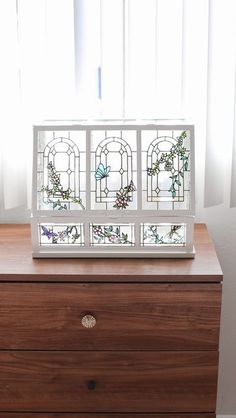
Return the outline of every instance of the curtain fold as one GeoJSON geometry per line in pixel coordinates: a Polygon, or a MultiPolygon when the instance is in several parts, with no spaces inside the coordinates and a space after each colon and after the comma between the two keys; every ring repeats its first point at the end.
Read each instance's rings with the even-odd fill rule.
{"type": "Polygon", "coordinates": [[[0,4],[0,52],[1,56],[0,85],[1,130],[0,135],[0,207],[7,209],[30,205],[32,146],[32,124],[48,119],[76,120],[90,118],[103,118],[180,119],[185,118],[196,124],[196,175],[197,207],[225,204],[236,207],[236,118],[235,114],[236,90],[235,86],[236,0],[149,0],[119,0],[112,2],[104,0],[4,0],[0,4]]]}
{"type": "Polygon", "coordinates": [[[20,122],[20,85],[21,81],[20,77],[19,52],[19,42],[18,19],[16,5],[16,1],[10,0],[9,1],[0,3],[0,52],[1,56],[0,77],[0,98],[1,120],[1,133],[0,137],[1,151],[2,156],[1,161],[1,184],[2,188],[1,193],[4,199],[5,207],[8,208],[23,204],[26,198],[25,179],[25,167],[26,161],[21,152],[21,146],[25,148],[24,140],[19,136],[19,132],[17,126],[20,122]]]}
{"type": "Polygon", "coordinates": [[[235,50],[236,34],[235,30],[236,4],[234,1],[210,0],[209,7],[208,67],[207,94],[206,135],[206,154],[205,177],[205,206],[207,207],[225,203],[228,199],[228,168],[231,162],[233,138],[233,124],[235,100],[234,88],[235,78],[235,50]]]}
{"type": "Polygon", "coordinates": [[[98,69],[101,65],[100,9],[100,0],[74,0],[74,40],[75,48],[74,52],[75,70],[75,84],[76,104],[74,109],[75,117],[82,119],[94,117],[100,117],[100,106],[98,94],[98,69]]]}
{"type": "Polygon", "coordinates": [[[6,210],[17,207],[29,208],[31,197],[32,134],[32,124],[41,123],[45,118],[52,117],[57,118],[68,117],[75,105],[74,24],[73,0],[5,0],[0,2],[0,52],[1,56],[0,77],[0,86],[1,130],[0,134],[1,154],[0,182],[1,186],[1,205],[6,210]]]}
{"type": "Polygon", "coordinates": [[[234,105],[233,124],[233,144],[232,161],[231,180],[231,186],[230,203],[230,207],[236,207],[236,52],[235,55],[235,69],[234,88],[234,105]]]}

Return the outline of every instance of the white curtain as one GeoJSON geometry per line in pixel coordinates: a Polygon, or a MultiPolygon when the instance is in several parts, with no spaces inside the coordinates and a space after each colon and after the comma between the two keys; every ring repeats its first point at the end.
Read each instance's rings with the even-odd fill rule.
{"type": "Polygon", "coordinates": [[[73,109],[74,90],[74,24],[73,1],[67,0],[0,0],[0,54],[1,58],[0,75],[0,101],[1,119],[0,142],[0,191],[1,203],[0,208],[3,212],[10,209],[19,207],[25,209],[30,206],[31,184],[32,141],[32,127],[33,123],[41,122],[46,117],[54,116],[67,118],[70,111],[70,105],[73,109]]]}
{"type": "Polygon", "coordinates": [[[0,0],[0,101],[1,119],[0,142],[0,208],[2,212],[15,207],[30,207],[30,194],[32,150],[32,124],[48,119],[54,120],[104,119],[187,119],[196,125],[196,174],[197,208],[221,204],[236,206],[236,77],[235,52],[236,34],[235,30],[236,12],[236,0],[123,0],[23,0],[0,0]]]}
{"type": "Polygon", "coordinates": [[[209,14],[208,31],[209,35],[207,87],[206,142],[206,159],[205,182],[205,202],[206,206],[216,205],[225,202],[234,204],[236,193],[235,171],[236,159],[232,160],[233,150],[235,140],[235,121],[236,117],[235,110],[236,97],[235,92],[235,76],[236,28],[235,24],[236,18],[236,1],[231,1],[211,0],[209,3],[209,14]],[[233,174],[231,178],[231,170],[233,174]]]}

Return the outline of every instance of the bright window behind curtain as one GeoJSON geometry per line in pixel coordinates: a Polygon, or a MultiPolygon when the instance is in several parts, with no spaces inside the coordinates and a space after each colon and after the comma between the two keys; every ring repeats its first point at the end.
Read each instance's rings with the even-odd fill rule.
{"type": "Polygon", "coordinates": [[[0,100],[2,127],[1,133],[0,208],[26,207],[27,195],[30,196],[32,124],[46,119],[57,120],[106,119],[190,119],[196,125],[197,207],[227,202],[236,205],[235,106],[235,38],[236,2],[232,0],[36,0],[1,0],[0,5],[0,46],[1,60],[0,77],[1,91],[0,100]],[[221,158],[221,147],[224,141],[224,158],[221,158]],[[206,198],[204,202],[203,190],[205,185],[206,198]],[[235,153],[232,160],[233,141],[235,153]],[[203,175],[206,161],[206,176],[203,175]]]}
{"type": "Polygon", "coordinates": [[[79,106],[77,110],[77,117],[117,118],[179,118],[183,116],[182,109],[182,63],[183,25],[183,0],[118,0],[114,1],[106,0],[75,0],[75,50],[77,102],[79,106]]]}

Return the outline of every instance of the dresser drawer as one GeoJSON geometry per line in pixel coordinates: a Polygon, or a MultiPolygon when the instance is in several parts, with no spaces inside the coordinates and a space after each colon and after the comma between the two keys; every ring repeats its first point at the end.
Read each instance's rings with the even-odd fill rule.
{"type": "Polygon", "coordinates": [[[84,412],[160,412],[164,413],[179,412],[214,412],[216,400],[218,352],[83,352],[31,352],[0,352],[0,411],[8,411],[84,412]]]}
{"type": "Polygon", "coordinates": [[[215,414],[208,413],[198,414],[141,414],[134,414],[136,413],[128,414],[90,414],[86,414],[51,413],[7,413],[3,412],[5,413],[0,413],[0,418],[99,418],[156,418],[215,418],[215,414]]]}
{"type": "Polygon", "coordinates": [[[38,284],[0,284],[0,349],[10,349],[103,350],[147,350],[213,350],[218,348],[221,295],[221,284],[58,284],[38,284]],[[87,314],[92,314],[97,322],[86,322],[87,314]],[[91,324],[92,328],[85,328],[91,324]]]}

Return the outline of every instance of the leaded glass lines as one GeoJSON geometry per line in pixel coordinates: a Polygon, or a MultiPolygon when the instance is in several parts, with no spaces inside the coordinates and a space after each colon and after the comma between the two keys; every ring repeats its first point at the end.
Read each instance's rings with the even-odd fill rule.
{"type": "Polygon", "coordinates": [[[102,182],[103,179],[96,181],[96,202],[113,202],[116,198],[116,193],[119,191],[123,191],[125,186],[129,185],[132,179],[132,152],[130,146],[121,138],[110,137],[103,140],[98,146],[96,150],[96,167],[99,167],[99,164],[102,164],[104,168],[110,167],[110,171],[104,178],[103,185],[102,182]],[[111,176],[113,176],[114,180],[109,181],[111,176]]]}
{"type": "Polygon", "coordinates": [[[70,132],[67,133],[67,136],[57,136],[55,132],[50,133],[46,133],[42,141],[39,136],[38,141],[46,143],[43,149],[41,142],[38,151],[38,180],[37,184],[38,200],[38,208],[48,210],[60,210],[62,211],[74,209],[85,210],[85,185],[82,176],[86,177],[85,157],[85,150],[80,151],[78,146],[70,137],[70,132]],[[83,170],[81,166],[81,155],[83,162],[83,170]]]}
{"type": "MultiPolygon", "coordinates": [[[[190,195],[190,163],[189,132],[185,130],[176,132],[169,132],[168,135],[161,135],[161,131],[156,132],[157,137],[150,142],[150,136],[148,139],[144,130],[143,134],[142,149],[144,163],[142,167],[143,187],[143,208],[161,210],[177,210],[182,209],[187,211],[190,207],[191,202],[190,195]]],[[[155,135],[154,131],[151,135],[155,135]]]]}
{"type": "Polygon", "coordinates": [[[91,131],[91,192],[92,209],[111,210],[136,209],[136,194],[137,162],[137,153],[136,132],[115,131],[111,132],[106,131],[101,132],[91,131]]]}
{"type": "Polygon", "coordinates": [[[70,245],[84,246],[84,228],[83,224],[56,224],[51,223],[45,224],[46,223],[41,223],[38,225],[40,241],[40,246],[57,245],[67,246],[70,245]]]}
{"type": "MultiPolygon", "coordinates": [[[[61,138],[56,138],[48,143],[49,144],[45,147],[44,156],[44,184],[46,184],[49,190],[53,185],[50,179],[50,166],[54,167],[55,171],[60,179],[60,183],[64,191],[67,190],[70,195],[69,201],[71,198],[80,197],[79,182],[79,169],[80,163],[79,150],[77,146],[69,139],[60,137],[61,138]],[[59,169],[57,168],[59,165],[59,169]]],[[[56,190],[51,198],[53,202],[54,202],[61,198],[62,202],[69,205],[70,203],[64,197],[59,188],[56,190]]],[[[44,194],[44,202],[47,203],[48,197],[44,194]]]]}
{"type": "Polygon", "coordinates": [[[193,257],[194,187],[194,166],[193,127],[189,125],[128,125],[124,123],[119,125],[113,124],[40,126],[34,127],[34,165],[32,230],[35,256],[61,256],[83,257],[98,256],[131,257],[160,256],[193,257]]]}
{"type": "Polygon", "coordinates": [[[181,246],[186,246],[186,224],[170,224],[164,223],[156,224],[148,224],[144,223],[146,224],[141,224],[141,246],[174,246],[178,247],[181,246]]]}
{"type": "Polygon", "coordinates": [[[134,229],[134,224],[112,224],[114,225],[106,224],[90,224],[90,246],[95,246],[99,247],[104,246],[114,247],[131,246],[135,246],[134,229]]]}

